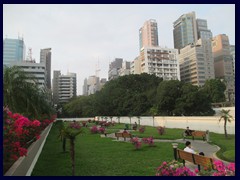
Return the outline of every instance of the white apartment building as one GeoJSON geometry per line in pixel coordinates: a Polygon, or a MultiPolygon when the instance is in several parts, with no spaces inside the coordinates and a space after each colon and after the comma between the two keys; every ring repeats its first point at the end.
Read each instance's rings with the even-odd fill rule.
{"type": "Polygon", "coordinates": [[[34,61],[15,61],[10,63],[10,66],[17,66],[21,68],[24,71],[31,76],[35,77],[36,82],[39,88],[45,88],[46,86],[46,73],[45,64],[43,63],[37,63],[34,61]]]}
{"type": "Polygon", "coordinates": [[[178,58],[178,51],[177,49],[173,49],[158,47],[143,47],[140,52],[140,56],[139,56],[138,60],[140,64],[140,73],[143,73],[154,74],[159,77],[163,78],[163,80],[180,80],[180,76],[179,65],[177,58],[178,58]]]}
{"type": "Polygon", "coordinates": [[[61,75],[61,72],[59,71],[54,71],[53,82],[53,98],[54,104],[65,103],[69,102],[70,99],[76,96],[76,73],[67,73],[67,75],[61,75]]]}

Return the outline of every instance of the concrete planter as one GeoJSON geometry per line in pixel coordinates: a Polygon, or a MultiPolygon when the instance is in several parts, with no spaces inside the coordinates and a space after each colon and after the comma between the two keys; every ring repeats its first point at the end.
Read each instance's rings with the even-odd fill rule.
{"type": "Polygon", "coordinates": [[[5,176],[30,176],[35,165],[40,154],[45,143],[47,137],[51,128],[53,123],[51,123],[48,127],[47,126],[41,134],[39,139],[33,143],[31,145],[28,149],[28,152],[26,157],[20,157],[11,167],[4,175],[5,176]]]}

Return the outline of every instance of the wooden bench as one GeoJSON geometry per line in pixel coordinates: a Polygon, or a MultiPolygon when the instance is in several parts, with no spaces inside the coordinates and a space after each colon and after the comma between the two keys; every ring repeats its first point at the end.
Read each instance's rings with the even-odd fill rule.
{"type": "Polygon", "coordinates": [[[132,138],[132,134],[128,133],[126,133],[116,132],[115,134],[115,138],[116,136],[118,141],[120,136],[121,137],[125,139],[123,140],[126,141],[126,138],[132,138]]]}
{"type": "Polygon", "coordinates": [[[206,139],[206,132],[204,131],[193,131],[192,134],[192,138],[194,141],[194,137],[202,137],[204,142],[206,139]]]}
{"type": "Polygon", "coordinates": [[[207,168],[212,167],[210,168],[215,169],[213,162],[213,159],[208,157],[196,154],[191,153],[178,149],[177,150],[177,157],[178,159],[182,159],[183,161],[184,167],[185,165],[185,160],[197,165],[198,165],[198,168],[200,172],[200,167],[202,166],[207,168]]]}

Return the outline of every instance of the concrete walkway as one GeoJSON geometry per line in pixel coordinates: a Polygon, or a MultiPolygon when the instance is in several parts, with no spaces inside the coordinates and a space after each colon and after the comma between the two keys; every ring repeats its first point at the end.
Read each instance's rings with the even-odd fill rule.
{"type": "MultiPolygon", "coordinates": [[[[220,149],[218,146],[209,144],[205,141],[201,140],[195,140],[187,139],[185,140],[181,139],[171,140],[166,140],[154,139],[154,142],[164,142],[177,143],[181,143],[185,144],[186,141],[190,141],[192,145],[192,148],[196,151],[200,152],[204,152],[205,156],[210,157],[216,160],[220,160],[224,162],[226,164],[230,163],[225,161],[224,161],[220,159],[216,156],[216,152],[220,150],[220,149]]],[[[119,140],[116,139],[115,134],[116,133],[110,133],[112,134],[107,134],[108,139],[109,138],[113,138],[115,142],[116,141],[124,141],[124,139],[123,138],[119,138],[119,140]]],[[[186,161],[186,166],[193,170],[194,169],[198,167],[192,163],[186,161]]],[[[130,140],[130,138],[126,138],[126,142],[129,142],[130,140]]],[[[105,135],[101,135],[101,137],[105,137],[105,135]]],[[[140,137],[139,139],[141,139],[140,137]]]]}

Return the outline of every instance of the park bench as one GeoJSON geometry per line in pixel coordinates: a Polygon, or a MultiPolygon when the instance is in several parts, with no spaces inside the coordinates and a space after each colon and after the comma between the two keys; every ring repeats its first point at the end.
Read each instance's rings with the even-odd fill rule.
{"type": "Polygon", "coordinates": [[[115,134],[115,138],[116,136],[118,141],[120,136],[121,137],[125,139],[123,140],[126,141],[126,138],[132,138],[132,134],[128,133],[116,132],[115,134]]]}
{"type": "Polygon", "coordinates": [[[192,138],[194,141],[194,137],[202,137],[204,142],[206,139],[206,132],[204,131],[193,131],[192,134],[192,138]]]}
{"type": "Polygon", "coordinates": [[[200,167],[202,166],[207,168],[212,167],[210,168],[215,169],[215,167],[213,163],[213,159],[205,156],[200,155],[187,152],[180,149],[177,149],[177,157],[178,159],[182,159],[183,160],[183,164],[185,167],[185,160],[197,165],[198,166],[198,170],[200,171],[200,167]]]}

